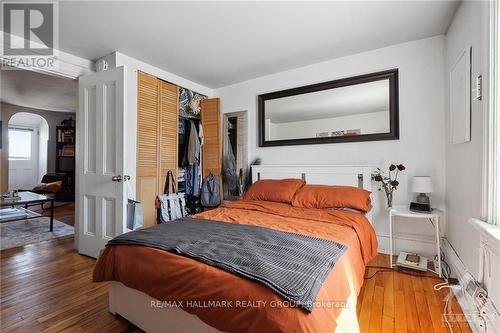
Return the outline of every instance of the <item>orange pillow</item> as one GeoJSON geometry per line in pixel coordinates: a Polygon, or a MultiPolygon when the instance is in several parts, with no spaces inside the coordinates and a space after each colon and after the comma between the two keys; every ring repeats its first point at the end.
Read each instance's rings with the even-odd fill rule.
{"type": "Polygon", "coordinates": [[[285,179],[279,180],[267,179],[257,181],[252,185],[244,195],[242,199],[249,200],[270,201],[274,202],[291,203],[295,194],[305,183],[302,179],[285,179]]]}
{"type": "Polygon", "coordinates": [[[292,202],[292,205],[297,207],[322,209],[329,208],[350,208],[362,211],[366,213],[369,211],[371,204],[370,192],[360,188],[348,186],[309,185],[306,185],[299,190],[298,190],[292,202]]]}
{"type": "Polygon", "coordinates": [[[56,182],[46,183],[41,183],[35,186],[32,190],[32,191],[36,192],[40,192],[42,191],[47,192],[54,193],[58,192],[61,188],[62,184],[62,181],[54,181],[56,182]]]}

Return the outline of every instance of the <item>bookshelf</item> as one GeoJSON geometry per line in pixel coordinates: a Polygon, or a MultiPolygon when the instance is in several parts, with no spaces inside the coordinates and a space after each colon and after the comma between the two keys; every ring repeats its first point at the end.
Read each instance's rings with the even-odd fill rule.
{"type": "Polygon", "coordinates": [[[56,137],[56,173],[63,173],[67,174],[69,183],[71,187],[71,190],[74,196],[75,182],[75,126],[57,126],[56,129],[57,136],[56,137]]]}

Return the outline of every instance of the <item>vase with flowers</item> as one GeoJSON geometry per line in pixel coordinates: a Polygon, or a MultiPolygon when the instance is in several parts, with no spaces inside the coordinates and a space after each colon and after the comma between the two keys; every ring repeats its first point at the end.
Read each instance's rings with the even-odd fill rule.
{"type": "Polygon", "coordinates": [[[388,174],[379,168],[372,174],[372,179],[380,184],[379,191],[384,190],[387,200],[387,208],[391,208],[393,204],[394,189],[396,191],[399,185],[398,177],[399,173],[406,169],[403,164],[391,164],[388,169],[389,170],[388,174]]]}

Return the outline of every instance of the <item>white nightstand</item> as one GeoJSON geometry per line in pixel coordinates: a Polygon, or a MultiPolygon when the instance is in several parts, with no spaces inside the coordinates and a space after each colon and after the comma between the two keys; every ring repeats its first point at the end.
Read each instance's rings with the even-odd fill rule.
{"type": "Polygon", "coordinates": [[[441,262],[440,241],[439,221],[440,215],[440,211],[434,210],[428,213],[418,213],[410,211],[408,207],[404,206],[396,206],[389,209],[390,235],[390,267],[393,268],[393,240],[394,222],[398,220],[396,217],[402,217],[420,219],[426,219],[434,226],[435,230],[437,253],[437,272],[441,278],[442,276],[441,262]]]}

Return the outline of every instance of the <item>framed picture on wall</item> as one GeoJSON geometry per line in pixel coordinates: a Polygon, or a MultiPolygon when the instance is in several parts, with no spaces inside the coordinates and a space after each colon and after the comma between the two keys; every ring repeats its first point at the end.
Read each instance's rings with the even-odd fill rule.
{"type": "Polygon", "coordinates": [[[471,55],[472,49],[470,46],[461,52],[451,69],[450,74],[450,126],[451,140],[453,144],[459,144],[471,141],[471,55]]]}

